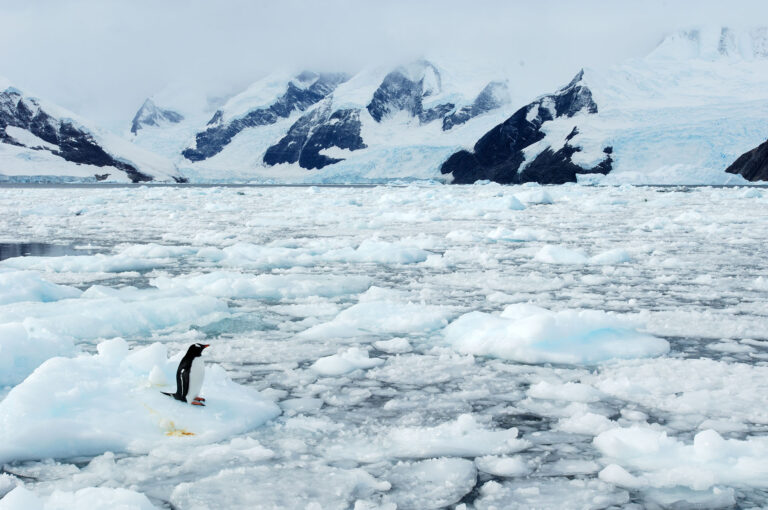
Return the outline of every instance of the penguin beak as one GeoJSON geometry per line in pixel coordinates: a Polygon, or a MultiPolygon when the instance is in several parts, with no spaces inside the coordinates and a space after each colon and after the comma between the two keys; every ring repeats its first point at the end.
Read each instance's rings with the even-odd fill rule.
{"type": "Polygon", "coordinates": [[[203,349],[208,347],[211,345],[209,344],[202,344],[203,349]]]}

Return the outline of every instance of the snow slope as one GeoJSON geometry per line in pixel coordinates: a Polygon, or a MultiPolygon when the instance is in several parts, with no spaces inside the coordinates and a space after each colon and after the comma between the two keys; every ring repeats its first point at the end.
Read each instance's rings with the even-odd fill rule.
{"type": "MultiPolygon", "coordinates": [[[[674,183],[703,184],[746,183],[744,179],[724,171],[737,156],[768,138],[768,59],[766,29],[737,31],[726,28],[696,29],[669,36],[648,57],[603,69],[584,69],[580,83],[590,91],[596,111],[581,111],[575,115],[554,115],[537,123],[522,126],[535,132],[521,147],[523,157],[506,160],[500,170],[498,162],[507,154],[505,147],[519,144],[519,127],[493,145],[484,142],[491,133],[479,140],[470,156],[455,156],[441,171],[456,176],[466,172],[467,164],[479,166],[472,177],[512,182],[542,181],[540,168],[552,175],[570,166],[573,174],[586,173],[610,156],[611,169],[609,174],[582,176],[578,179],[605,183],[670,184],[674,183]]],[[[564,88],[550,97],[562,97],[564,88]]],[[[536,102],[524,108],[531,112],[536,102]]]]}
{"type": "Polygon", "coordinates": [[[95,180],[138,181],[159,180],[171,181],[182,179],[175,167],[168,159],[134,145],[118,136],[91,126],[87,121],[64,109],[48,102],[26,95],[5,79],[0,79],[0,180],[95,180]]]}
{"type": "Polygon", "coordinates": [[[173,157],[185,175],[193,181],[327,182],[378,182],[396,179],[439,179],[438,165],[455,149],[467,143],[507,115],[511,102],[510,81],[504,73],[461,63],[442,63],[437,61],[419,60],[393,69],[374,65],[350,77],[331,73],[276,73],[266,77],[230,99],[203,125],[190,122],[141,129],[135,139],[139,145],[173,157]]]}

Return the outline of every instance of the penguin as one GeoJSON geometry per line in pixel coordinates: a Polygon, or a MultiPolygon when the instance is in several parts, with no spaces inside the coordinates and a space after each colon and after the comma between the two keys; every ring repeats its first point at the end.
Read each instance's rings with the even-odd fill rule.
{"type": "Polygon", "coordinates": [[[176,375],[177,388],[175,393],[161,392],[166,395],[174,397],[177,400],[189,403],[193,405],[204,406],[205,399],[198,395],[201,389],[203,383],[205,372],[204,362],[201,357],[202,351],[211,344],[207,344],[195,343],[190,346],[179,364],[176,375]]]}

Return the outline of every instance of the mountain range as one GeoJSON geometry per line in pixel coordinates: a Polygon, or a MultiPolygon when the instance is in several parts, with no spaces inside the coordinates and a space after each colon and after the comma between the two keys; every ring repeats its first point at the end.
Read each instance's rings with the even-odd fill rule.
{"type": "Polygon", "coordinates": [[[527,100],[519,91],[526,76],[477,69],[444,59],[422,59],[392,68],[372,66],[353,75],[331,71],[276,73],[262,79],[210,110],[196,106],[173,108],[156,97],[146,98],[123,137],[107,132],[61,108],[21,92],[6,80],[0,80],[0,177],[9,180],[80,180],[228,182],[236,181],[321,183],[382,182],[397,180],[428,180],[463,184],[484,181],[554,184],[574,182],[657,184],[725,184],[768,179],[765,143],[768,133],[768,29],[735,30],[721,27],[683,31],[666,37],[648,56],[603,68],[584,68],[574,76],[563,76],[562,87],[527,100]]]}

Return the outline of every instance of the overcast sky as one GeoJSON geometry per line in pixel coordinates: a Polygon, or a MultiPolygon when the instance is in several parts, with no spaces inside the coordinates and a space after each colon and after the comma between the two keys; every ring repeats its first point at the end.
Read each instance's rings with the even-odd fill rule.
{"type": "Polygon", "coordinates": [[[580,0],[576,1],[418,0],[386,1],[310,0],[0,0],[0,73],[21,88],[66,107],[105,126],[124,129],[143,100],[171,84],[216,95],[234,93],[262,75],[280,68],[353,71],[369,64],[398,62],[425,55],[449,55],[506,68],[516,68],[521,82],[549,88],[566,82],[581,66],[603,66],[648,53],[669,31],[705,24],[751,26],[768,18],[768,2],[760,0],[676,1],[671,0],[617,1],[580,0]]]}

